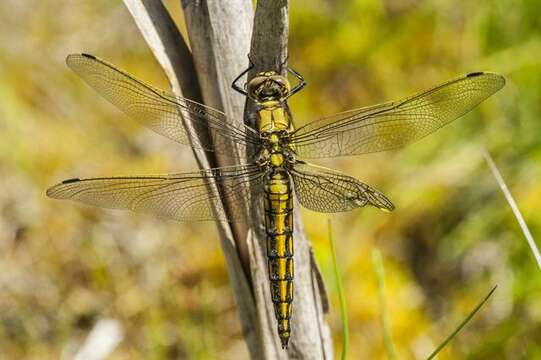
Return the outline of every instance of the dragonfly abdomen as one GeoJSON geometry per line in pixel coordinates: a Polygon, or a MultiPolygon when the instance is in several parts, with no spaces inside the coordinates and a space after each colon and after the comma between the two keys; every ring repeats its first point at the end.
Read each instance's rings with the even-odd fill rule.
{"type": "Polygon", "coordinates": [[[288,174],[282,170],[276,170],[269,178],[265,187],[265,224],[267,243],[268,268],[272,300],[278,325],[278,331],[283,348],[287,348],[291,331],[290,324],[293,296],[293,202],[291,185],[288,174]]]}

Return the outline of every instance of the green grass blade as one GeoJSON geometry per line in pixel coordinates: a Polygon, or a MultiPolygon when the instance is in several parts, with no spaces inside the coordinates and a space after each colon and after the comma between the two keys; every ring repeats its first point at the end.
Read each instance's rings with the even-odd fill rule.
{"type": "Polygon", "coordinates": [[[380,310],[380,317],[382,325],[383,331],[384,342],[385,346],[388,356],[388,358],[392,360],[396,359],[396,355],[390,332],[389,319],[386,311],[385,290],[384,269],[380,251],[376,247],[372,252],[372,258],[373,268],[375,273],[378,287],[378,295],[380,310]]]}
{"type": "Polygon", "coordinates": [[[433,352],[427,359],[428,360],[432,359],[451,341],[474,316],[488,300],[492,294],[493,294],[497,287],[496,284],[486,296],[473,310],[459,325],[433,352]]]}
{"type": "Polygon", "coordinates": [[[349,329],[346,304],[342,281],[336,255],[336,250],[335,245],[332,234],[332,224],[330,219],[328,219],[328,234],[335,277],[336,286],[338,293],[340,305],[340,313],[342,322],[343,338],[343,346],[341,358],[343,360],[347,359],[347,355],[349,346],[349,329]]]}

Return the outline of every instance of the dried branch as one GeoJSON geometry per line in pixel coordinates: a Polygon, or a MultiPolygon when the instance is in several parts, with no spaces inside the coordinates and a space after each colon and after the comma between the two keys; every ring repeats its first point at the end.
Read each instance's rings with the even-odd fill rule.
{"type": "MultiPolygon", "coordinates": [[[[173,89],[177,95],[187,97],[224,111],[229,117],[239,119],[243,116],[245,99],[230,89],[230,82],[248,66],[248,54],[251,40],[251,53],[256,63],[256,69],[277,69],[286,58],[288,29],[288,1],[259,0],[254,18],[251,0],[217,0],[197,1],[183,0],[182,5],[190,39],[192,54],[160,1],[146,0],[124,0],[138,26],[159,62],[165,70],[173,89]]],[[[315,267],[310,245],[303,231],[302,223],[298,213],[295,217],[295,297],[292,324],[293,333],[288,353],[282,350],[276,332],[276,322],[270,298],[265,242],[261,224],[217,223],[237,306],[250,354],[252,359],[284,359],[289,358],[332,359],[332,348],[330,334],[324,319],[325,298],[319,273],[315,267]]],[[[236,152],[238,156],[221,157],[217,154],[194,152],[201,167],[229,165],[234,159],[243,157],[232,144],[231,152],[236,152]]],[[[223,198],[225,207],[239,204],[228,204],[228,198],[223,198]]]]}
{"type": "MultiPolygon", "coordinates": [[[[164,69],[174,92],[178,96],[184,96],[193,100],[203,103],[199,82],[192,55],[188,49],[187,45],[167,11],[161,2],[150,0],[124,0],[125,5],[133,16],[134,20],[157,59],[164,69]]],[[[232,229],[228,223],[216,222],[220,237],[220,243],[225,257],[229,275],[248,345],[251,353],[257,353],[261,347],[257,344],[259,338],[254,332],[252,324],[257,323],[255,306],[250,285],[240,259],[232,229]]],[[[211,154],[193,149],[200,168],[207,168],[217,166],[217,159],[211,154]]],[[[197,134],[201,137],[208,136],[210,134],[197,134]]]]}
{"type": "Polygon", "coordinates": [[[285,74],[285,69],[280,69],[280,65],[287,59],[287,48],[289,31],[288,10],[288,0],[282,0],[274,1],[265,0],[258,1],[256,9],[251,44],[250,54],[255,66],[249,75],[250,79],[257,72],[271,69],[280,70],[285,74]]]}
{"type": "MultiPolygon", "coordinates": [[[[288,354],[291,358],[324,359],[332,359],[332,344],[329,330],[324,319],[324,311],[327,307],[325,291],[322,287],[319,273],[312,255],[311,246],[304,232],[300,214],[297,210],[294,215],[295,276],[294,285],[294,297],[292,321],[292,336],[288,354]]],[[[258,71],[267,70],[278,70],[285,74],[285,67],[280,66],[287,61],[288,29],[288,0],[259,0],[256,7],[250,55],[256,67],[248,74],[251,79],[258,71]]],[[[260,269],[266,269],[264,234],[258,233],[258,240],[253,245],[255,249],[252,268],[260,271],[252,273],[252,282],[264,332],[266,348],[273,351],[270,358],[284,358],[277,338],[275,334],[276,328],[272,307],[268,300],[270,296],[268,281],[268,274],[260,269]],[[264,303],[268,304],[265,308],[264,303]]],[[[251,104],[247,104],[247,111],[252,111],[251,104]]],[[[252,229],[258,229],[258,224],[253,224],[252,229]]],[[[295,207],[299,210],[299,204],[295,200],[295,207]]]]}

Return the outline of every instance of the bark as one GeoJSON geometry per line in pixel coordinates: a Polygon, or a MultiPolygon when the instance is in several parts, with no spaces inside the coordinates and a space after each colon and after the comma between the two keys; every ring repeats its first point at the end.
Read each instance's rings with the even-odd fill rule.
{"type": "MultiPolygon", "coordinates": [[[[182,6],[189,34],[191,52],[162,3],[154,0],[124,0],[137,25],[166,74],[176,95],[186,97],[224,111],[231,118],[242,119],[245,107],[245,98],[231,90],[231,81],[248,66],[248,52],[252,54],[257,66],[248,76],[254,76],[254,71],[276,69],[286,59],[288,28],[288,1],[259,0],[254,14],[251,0],[182,0],[182,6]]],[[[261,220],[253,223],[234,223],[216,222],[243,330],[251,359],[332,359],[332,347],[330,334],[324,319],[326,296],[298,212],[295,216],[295,299],[293,304],[292,335],[288,352],[282,350],[277,334],[268,281],[265,241],[261,220]]],[[[232,145],[231,151],[238,156],[223,157],[216,154],[193,150],[200,168],[229,165],[237,158],[244,162],[250,161],[232,145]]],[[[228,198],[223,198],[224,206],[238,206],[238,204],[228,204],[228,198]]],[[[210,136],[206,132],[198,136],[210,136]]]]}

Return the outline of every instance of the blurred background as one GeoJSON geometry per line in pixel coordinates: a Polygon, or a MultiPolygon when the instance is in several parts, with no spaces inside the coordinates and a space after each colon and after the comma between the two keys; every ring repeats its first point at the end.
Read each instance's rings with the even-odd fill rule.
{"type": "MultiPolygon", "coordinates": [[[[516,222],[481,155],[484,147],[492,154],[536,239],[540,242],[541,164],[541,11],[537,0],[466,1],[378,0],[298,0],[290,5],[290,65],[305,76],[310,85],[290,102],[298,124],[341,111],[406,96],[470,71],[494,71],[507,77],[506,87],[465,117],[424,140],[398,151],[321,162],[369,183],[386,194],[398,207],[391,215],[368,208],[332,217],[339,262],[342,270],[350,324],[350,354],[352,359],[385,359],[378,286],[371,255],[376,248],[381,251],[385,272],[386,313],[398,358],[423,359],[440,343],[496,283],[498,290],[480,313],[441,355],[440,359],[541,359],[541,274],[516,222]]],[[[151,216],[119,211],[108,211],[45,198],[45,188],[65,178],[189,171],[197,168],[189,150],[137,125],[96,94],[63,64],[66,54],[85,51],[106,59],[151,84],[167,89],[167,80],[121,2],[103,0],[70,2],[5,0],[0,3],[0,325],[0,347],[3,358],[67,358],[85,351],[101,332],[113,350],[111,359],[146,358],[247,358],[247,354],[214,224],[164,222],[151,216]]],[[[332,308],[328,317],[337,351],[342,347],[341,325],[327,234],[326,215],[303,211],[306,230],[312,241],[329,293],[332,308]]],[[[182,29],[183,25],[179,1],[165,2],[182,29]]]]}

